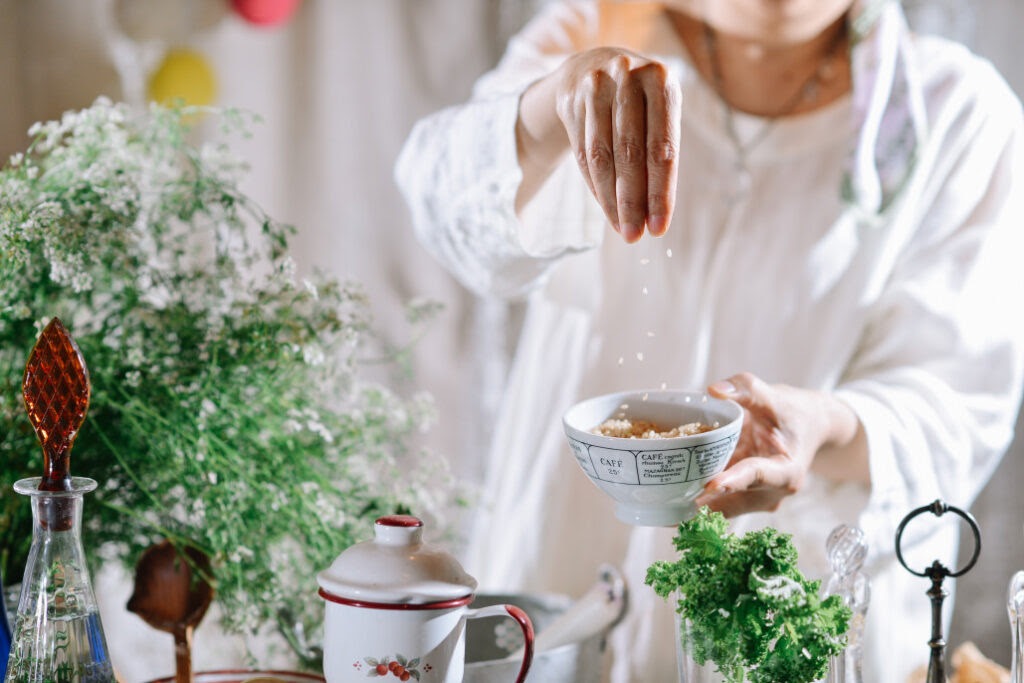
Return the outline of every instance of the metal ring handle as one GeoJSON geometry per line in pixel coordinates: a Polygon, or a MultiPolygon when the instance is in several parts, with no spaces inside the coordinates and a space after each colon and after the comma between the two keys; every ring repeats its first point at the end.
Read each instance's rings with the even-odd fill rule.
{"type": "Polygon", "coordinates": [[[932,575],[929,571],[919,572],[912,570],[906,563],[903,557],[901,547],[902,536],[905,528],[912,519],[926,512],[930,512],[938,518],[947,512],[951,512],[959,516],[967,522],[973,533],[975,544],[975,549],[970,559],[964,567],[954,572],[942,567],[945,572],[945,576],[956,578],[970,570],[975,564],[980,554],[981,548],[981,536],[979,527],[974,517],[969,513],[957,507],[944,503],[941,499],[937,499],[933,503],[917,508],[904,517],[899,526],[896,533],[896,554],[899,561],[904,568],[913,575],[921,577],[931,577],[932,575]]]}

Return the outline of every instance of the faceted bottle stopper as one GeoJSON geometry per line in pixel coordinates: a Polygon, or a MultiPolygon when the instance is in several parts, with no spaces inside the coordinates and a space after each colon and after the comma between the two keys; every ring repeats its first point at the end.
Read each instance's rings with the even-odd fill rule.
{"type": "MultiPolygon", "coordinates": [[[[23,384],[23,395],[28,416],[43,450],[43,473],[38,489],[46,492],[71,491],[73,487],[70,472],[70,452],[87,412],[91,392],[88,372],[80,350],[60,320],[54,317],[45,328],[34,346],[26,366],[23,384]]],[[[68,530],[72,524],[72,508],[66,499],[45,499],[41,522],[44,526],[56,530],[68,530]]]]}
{"type": "Polygon", "coordinates": [[[23,394],[28,415],[43,450],[44,470],[39,490],[50,491],[67,491],[71,488],[70,465],[70,451],[88,410],[91,392],[88,371],[79,348],[58,318],[53,318],[43,331],[32,351],[26,367],[23,384],[23,394]]]}
{"type": "Polygon", "coordinates": [[[1017,620],[1024,616],[1024,571],[1018,571],[1013,576],[1009,587],[1007,607],[1010,619],[1016,623],[1017,620]]]}
{"type": "Polygon", "coordinates": [[[826,543],[826,552],[832,571],[825,593],[840,595],[853,612],[853,620],[851,624],[851,636],[858,636],[870,601],[870,586],[868,578],[861,570],[867,554],[867,545],[863,531],[859,528],[841,524],[831,532],[826,543]]]}
{"type": "Polygon", "coordinates": [[[858,528],[843,524],[836,527],[830,534],[826,543],[826,551],[829,563],[833,573],[841,577],[851,576],[861,569],[867,553],[867,545],[865,541],[863,532],[858,528]]]}

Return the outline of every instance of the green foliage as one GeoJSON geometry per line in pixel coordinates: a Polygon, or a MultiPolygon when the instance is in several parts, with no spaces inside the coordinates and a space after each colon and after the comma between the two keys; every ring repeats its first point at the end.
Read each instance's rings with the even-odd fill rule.
{"type": "Polygon", "coordinates": [[[843,651],[850,612],[838,596],[819,597],[819,582],[806,579],[797,566],[797,553],[790,536],[770,527],[738,537],[728,532],[727,523],[721,513],[712,513],[705,507],[692,519],[681,524],[673,541],[681,556],[675,562],[659,561],[649,566],[646,581],[663,598],[678,597],[677,611],[689,626],[683,630],[684,643],[698,664],[713,662],[728,681],[735,683],[810,683],[826,676],[830,657],[843,651]]]}
{"type": "MultiPolygon", "coordinates": [[[[298,282],[286,250],[292,229],[267,216],[238,189],[244,168],[223,143],[191,145],[188,124],[198,112],[156,107],[141,112],[100,99],[90,108],[32,127],[32,145],[0,171],[0,568],[9,583],[19,580],[32,533],[29,504],[10,488],[15,479],[41,474],[41,452],[25,413],[20,388],[26,360],[43,324],[60,316],[83,352],[93,385],[92,404],[71,456],[71,473],[99,480],[100,488],[85,503],[85,543],[94,561],[99,551],[131,565],[150,543],[165,537],[179,545],[197,547],[212,557],[216,592],[228,629],[250,631],[286,612],[314,630],[323,616],[314,578],[343,548],[372,534],[372,520],[380,514],[407,509],[440,520],[453,487],[441,461],[413,448],[412,441],[434,418],[429,396],[402,397],[360,376],[361,357],[397,357],[375,341],[367,298],[356,284],[323,279],[298,282]]],[[[204,123],[223,123],[222,136],[246,127],[239,113],[226,111],[204,123]]],[[[421,318],[430,307],[421,304],[410,314],[421,318]]]]}

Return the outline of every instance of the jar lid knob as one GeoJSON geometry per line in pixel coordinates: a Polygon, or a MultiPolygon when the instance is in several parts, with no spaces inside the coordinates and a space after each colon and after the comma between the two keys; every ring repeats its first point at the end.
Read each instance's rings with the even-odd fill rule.
{"type": "Polygon", "coordinates": [[[423,522],[419,518],[409,515],[389,515],[378,518],[375,523],[375,541],[381,544],[393,546],[416,546],[422,543],[423,522]]]}

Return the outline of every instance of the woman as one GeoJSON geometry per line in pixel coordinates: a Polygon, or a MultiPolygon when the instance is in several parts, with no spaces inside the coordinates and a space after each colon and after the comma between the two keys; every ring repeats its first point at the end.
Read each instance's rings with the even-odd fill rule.
{"type": "MultiPolygon", "coordinates": [[[[937,498],[969,507],[1009,443],[1020,396],[1024,342],[1020,315],[990,305],[1024,290],[1013,255],[1021,253],[1022,192],[1012,186],[1024,168],[1020,105],[993,68],[952,43],[909,35],[897,2],[838,0],[675,0],[663,3],[554,2],[512,41],[500,66],[480,80],[470,102],[426,118],[412,131],[396,170],[422,242],[470,288],[490,295],[529,296],[529,306],[489,459],[485,499],[465,563],[486,588],[581,592],[604,560],[621,563],[631,586],[631,611],[612,639],[614,681],[667,681],[676,678],[671,611],[641,583],[650,561],[672,557],[671,529],[630,528],[613,520],[611,505],[576,469],[560,430],[560,413],[581,397],[631,388],[700,387],[738,401],[747,409],[745,431],[729,468],[708,482],[700,501],[731,516],[737,531],[769,524],[793,534],[806,572],[824,577],[823,543],[836,523],[856,524],[868,535],[872,600],[865,637],[865,681],[899,682],[928,655],[929,605],[922,581],[907,574],[894,559],[893,536],[902,515],[937,498]]],[[[905,533],[906,559],[921,568],[936,559],[954,567],[956,528],[921,523],[905,533]]]]}

